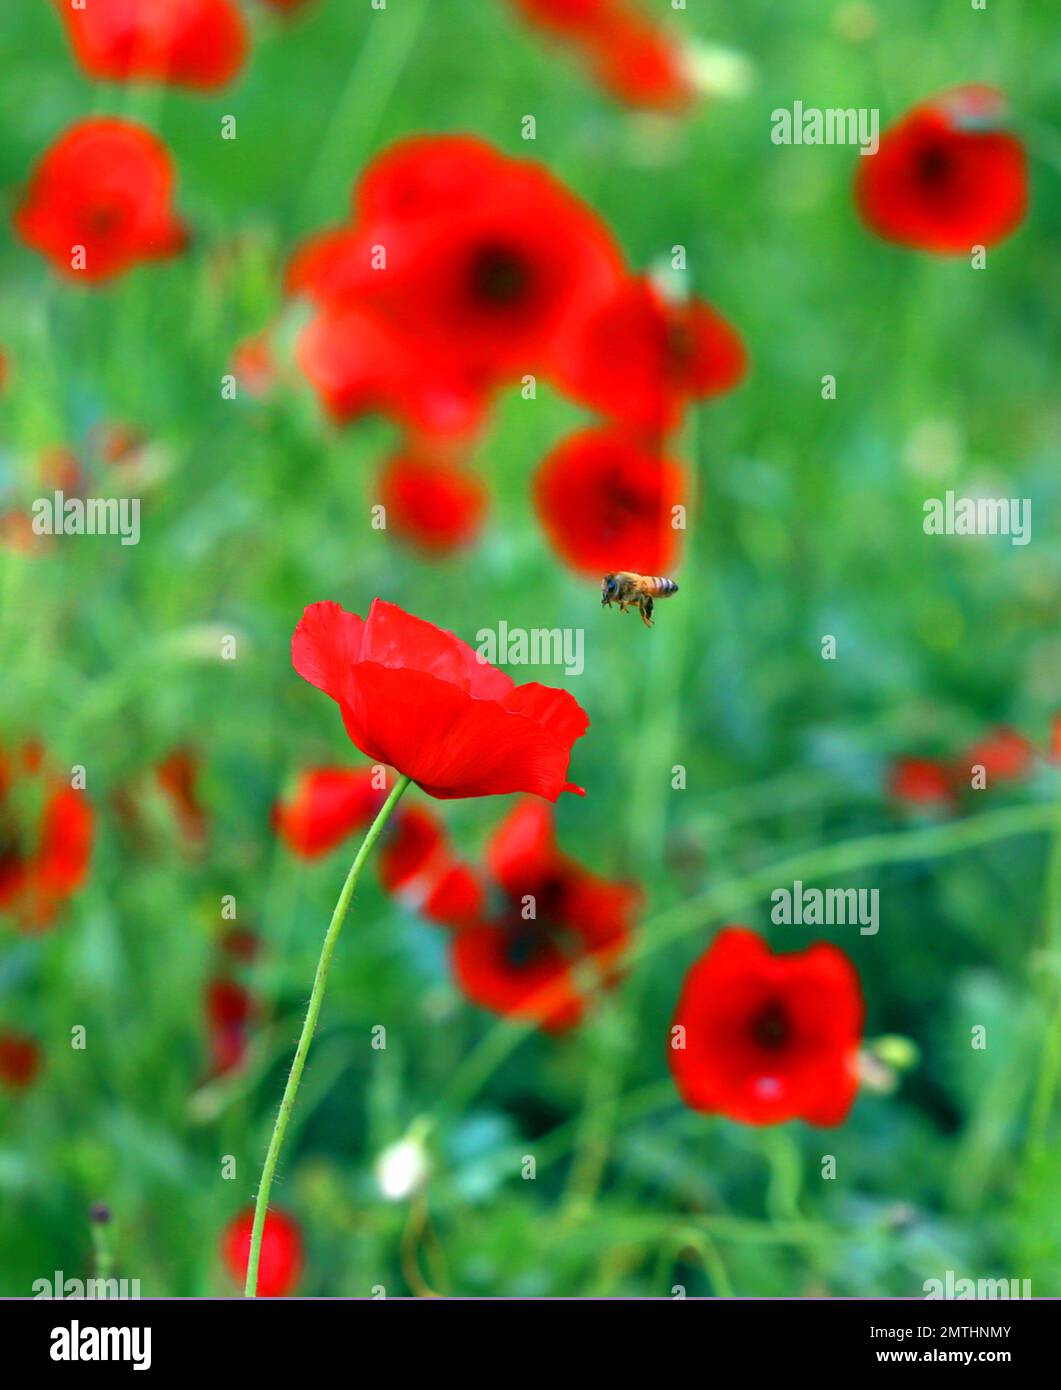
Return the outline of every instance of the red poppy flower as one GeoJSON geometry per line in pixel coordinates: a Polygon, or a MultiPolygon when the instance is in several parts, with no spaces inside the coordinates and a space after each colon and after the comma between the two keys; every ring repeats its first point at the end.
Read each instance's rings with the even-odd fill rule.
{"type": "Polygon", "coordinates": [[[157,783],[172,805],[182,834],[187,845],[193,849],[200,849],[206,837],[206,813],[198,794],[199,763],[196,755],[188,749],[175,749],[156,768],[157,783]]]}
{"type": "Polygon", "coordinates": [[[431,555],[447,554],[469,544],[476,536],[485,512],[487,501],[486,489],[474,474],[456,465],[418,457],[410,453],[401,453],[388,460],[378,481],[378,496],[386,509],[387,527],[397,536],[431,555]]]}
{"type": "Polygon", "coordinates": [[[529,791],[554,801],[563,790],[582,791],[566,780],[571,747],[589,725],[587,715],[568,692],[533,683],[518,686],[453,635],[376,598],[365,620],[329,601],[308,606],[292,638],[292,661],[297,673],[338,702],[349,738],[374,761],[395,767],[434,797],[444,799],[529,791]]]}
{"type": "Polygon", "coordinates": [[[509,0],[525,19],[568,41],[602,86],[625,105],[672,112],[686,108],[695,95],[682,48],[676,39],[625,0],[509,0]]]}
{"type": "Polygon", "coordinates": [[[380,855],[379,872],[382,886],[428,920],[451,927],[475,920],[483,904],[483,890],[477,875],[454,854],[441,821],[427,809],[415,806],[401,809],[393,828],[389,832],[380,855]]]}
{"type": "Polygon", "coordinates": [[[1061,760],[1061,715],[1055,715],[1051,724],[1051,738],[1049,754],[1048,755],[1052,761],[1056,761],[1061,760]]]}
{"type": "MultiPolygon", "coordinates": [[[[257,1293],[258,1297],[282,1297],[291,1293],[300,1280],[304,1260],[301,1230],[293,1219],[278,1209],[270,1209],[265,1216],[259,1259],[257,1293]]],[[[246,1277],[255,1209],[251,1205],[232,1219],[221,1236],[221,1254],[231,1278],[242,1288],[246,1277]]]]}
{"type": "Polygon", "coordinates": [[[954,777],[949,767],[935,760],[915,758],[901,758],[896,761],[889,774],[889,794],[894,799],[914,806],[945,805],[955,800],[954,777]]]}
{"type": "Polygon", "coordinates": [[[66,27],[78,62],[92,78],[111,81],[144,80],[207,90],[223,86],[241,69],[248,46],[247,31],[238,6],[231,0],[93,0],[81,7],[72,7],[70,0],[54,0],[66,27]]]}
{"type": "Polygon", "coordinates": [[[679,556],[681,530],[674,527],[674,507],[688,502],[683,468],[648,445],[637,443],[618,430],[598,429],[579,432],[563,441],[543,462],[534,480],[534,499],[540,521],[555,551],[578,573],[598,578],[606,572],[625,569],[647,574],[668,574],[679,556]]]}
{"type": "Polygon", "coordinates": [[[495,1012],[529,1020],[548,1031],[562,1031],[578,1024],[587,1004],[586,967],[593,967],[599,983],[609,987],[617,980],[617,966],[630,938],[632,915],[641,896],[635,887],[597,877],[557,849],[551,810],[539,802],[522,801],[500,826],[489,847],[488,863],[503,904],[488,920],[470,925],[453,935],[452,962],[457,981],[470,1000],[495,1012]]]}
{"type": "Polygon", "coordinates": [[[966,85],[917,106],[882,134],[877,153],[859,159],[854,194],[860,215],[872,231],[886,239],[939,254],[968,254],[974,245],[991,246],[1012,233],[1024,218],[1027,201],[1026,155],[1022,143],[1004,128],[1005,104],[1001,94],[988,87],[966,85]]]}
{"type": "Polygon", "coordinates": [[[39,930],[50,924],[61,904],[77,890],[87,874],[93,831],[93,814],[85,795],[54,775],[45,765],[40,748],[33,744],[10,756],[0,751],[0,916],[9,915],[16,925],[26,930],[39,930]]]}
{"type": "Polygon", "coordinates": [[[0,1033],[0,1086],[10,1090],[23,1090],[29,1088],[37,1078],[41,1064],[40,1049],[34,1040],[14,1030],[4,1028],[0,1033]]]}
{"type": "Polygon", "coordinates": [[[141,261],[169,257],[183,249],[187,234],[171,208],[174,178],[169,152],[158,138],[140,125],[113,118],[87,118],[70,127],[45,154],[36,168],[13,221],[18,235],[30,246],[45,255],[60,274],[72,280],[101,281],[122,273],[141,261]]]}
{"type": "Polygon", "coordinates": [[[1034,748],[1030,742],[1013,729],[1000,728],[970,748],[958,762],[961,775],[968,780],[973,766],[984,766],[988,785],[996,781],[1021,780],[1030,773],[1034,757],[1034,748]]]}
{"type": "Polygon", "coordinates": [[[307,6],[313,0],[259,0],[259,2],[274,10],[284,13],[292,13],[299,9],[307,6]]]}
{"type": "Polygon", "coordinates": [[[276,802],[273,812],[274,828],[292,851],[305,858],[316,858],[329,852],[356,831],[366,828],[378,812],[387,796],[388,788],[377,786],[377,772],[373,769],[331,768],[313,768],[300,774],[293,794],[285,800],[276,802]]]}
{"type": "Polygon", "coordinates": [[[736,331],[703,301],[669,302],[648,277],[627,280],[614,297],[595,312],[564,353],[558,372],[559,383],[577,399],[620,423],[656,437],[675,428],[688,401],[719,395],[733,388],[746,373],[746,352],[736,331]]]}
{"type": "Polygon", "coordinates": [[[429,435],[465,437],[480,426],[486,397],[447,359],[429,356],[422,344],[414,345],[397,326],[361,306],[336,304],[317,312],[300,334],[296,352],[298,364],[332,418],[342,424],[368,413],[381,412],[412,430],[429,435]]]}
{"type": "Polygon", "coordinates": [[[401,326],[403,338],[431,361],[451,364],[451,372],[481,389],[514,376],[545,369],[554,347],[590,309],[614,292],[622,273],[621,254],[602,220],[540,165],[510,158],[471,137],[443,136],[406,139],[384,152],[367,169],[355,194],[355,225],[316,237],[292,265],[288,284],[335,308],[356,302],[390,324],[401,326]]]}
{"type": "Polygon", "coordinates": [[[239,1067],[245,1058],[248,1042],[248,1029],[257,1013],[257,1006],[252,996],[241,984],[222,976],[208,982],[205,994],[205,1010],[212,1063],[212,1075],[222,1075],[239,1067]]]}
{"type": "Polygon", "coordinates": [[[765,1125],[800,1118],[813,1125],[830,1126],[843,1122],[854,1100],[858,1084],[857,1060],[864,1020],[864,1006],[858,974],[848,957],[836,947],[822,942],[794,954],[775,955],[757,934],[741,928],[724,929],[686,976],[673,1020],[668,1060],[683,1101],[693,1109],[724,1114],[742,1123],[765,1125]]]}

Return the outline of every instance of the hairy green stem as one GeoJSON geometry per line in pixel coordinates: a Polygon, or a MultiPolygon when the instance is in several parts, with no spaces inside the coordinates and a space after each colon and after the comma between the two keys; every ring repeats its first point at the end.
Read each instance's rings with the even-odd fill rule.
{"type": "Polygon", "coordinates": [[[272,1182],[322,1004],[332,957],[346,914],[364,864],[410,780],[407,776],[401,775],[366,834],[348,873],[331,918],[321,949],[306,1015],[266,1155],[256,1199],[244,1294],[248,1298],[256,1295],[261,1242],[272,1182]]]}

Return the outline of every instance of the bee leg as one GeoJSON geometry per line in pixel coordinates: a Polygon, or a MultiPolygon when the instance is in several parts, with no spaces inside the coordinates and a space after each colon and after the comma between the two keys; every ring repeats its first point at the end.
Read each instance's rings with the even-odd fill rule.
{"type": "Polygon", "coordinates": [[[650,597],[646,597],[642,602],[640,609],[642,621],[646,626],[650,627],[654,625],[652,618],[652,614],[654,610],[654,600],[650,597]]]}

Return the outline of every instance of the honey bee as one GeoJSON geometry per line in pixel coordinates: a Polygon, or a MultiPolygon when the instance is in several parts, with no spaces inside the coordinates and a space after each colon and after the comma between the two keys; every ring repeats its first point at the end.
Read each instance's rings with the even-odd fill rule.
{"type": "Polygon", "coordinates": [[[610,606],[614,602],[618,603],[620,611],[624,613],[632,606],[639,608],[642,621],[646,626],[651,626],[655,599],[669,597],[677,592],[679,587],[675,581],[663,577],[642,575],[626,571],[606,574],[601,583],[601,606],[610,606]]]}

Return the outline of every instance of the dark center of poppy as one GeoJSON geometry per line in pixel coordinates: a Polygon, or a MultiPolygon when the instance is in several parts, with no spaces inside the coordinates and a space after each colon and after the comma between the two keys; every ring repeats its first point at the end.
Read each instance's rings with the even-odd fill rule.
{"type": "Polygon", "coordinates": [[[921,151],[917,160],[917,173],[920,181],[927,184],[937,184],[946,180],[953,167],[953,158],[946,148],[938,144],[928,146],[921,151]]]}
{"type": "Polygon", "coordinates": [[[688,324],[681,321],[674,321],[667,325],[666,336],[666,363],[673,372],[679,373],[689,366],[694,359],[695,353],[695,338],[688,324]]]}
{"type": "Polygon", "coordinates": [[[777,1051],[786,1046],[791,1038],[791,1021],[783,1006],[777,1000],[771,1000],[751,1018],[750,1031],[755,1042],[766,1051],[777,1051]]]}
{"type": "Polygon", "coordinates": [[[475,298],[491,307],[506,308],[518,302],[524,297],[530,282],[529,268],[522,256],[511,248],[499,244],[481,246],[472,257],[470,276],[472,291],[475,298]]]}
{"type": "Polygon", "coordinates": [[[523,896],[512,900],[502,923],[505,938],[504,953],[506,962],[516,970],[530,967],[548,952],[572,959],[577,955],[579,944],[576,935],[565,924],[563,911],[568,890],[561,879],[546,878],[527,890],[528,895],[533,896],[535,916],[528,919],[523,916],[523,896]]]}
{"type": "Polygon", "coordinates": [[[104,237],[114,232],[122,220],[122,209],[114,202],[108,203],[100,202],[88,207],[86,215],[89,228],[94,235],[104,237]]]}

